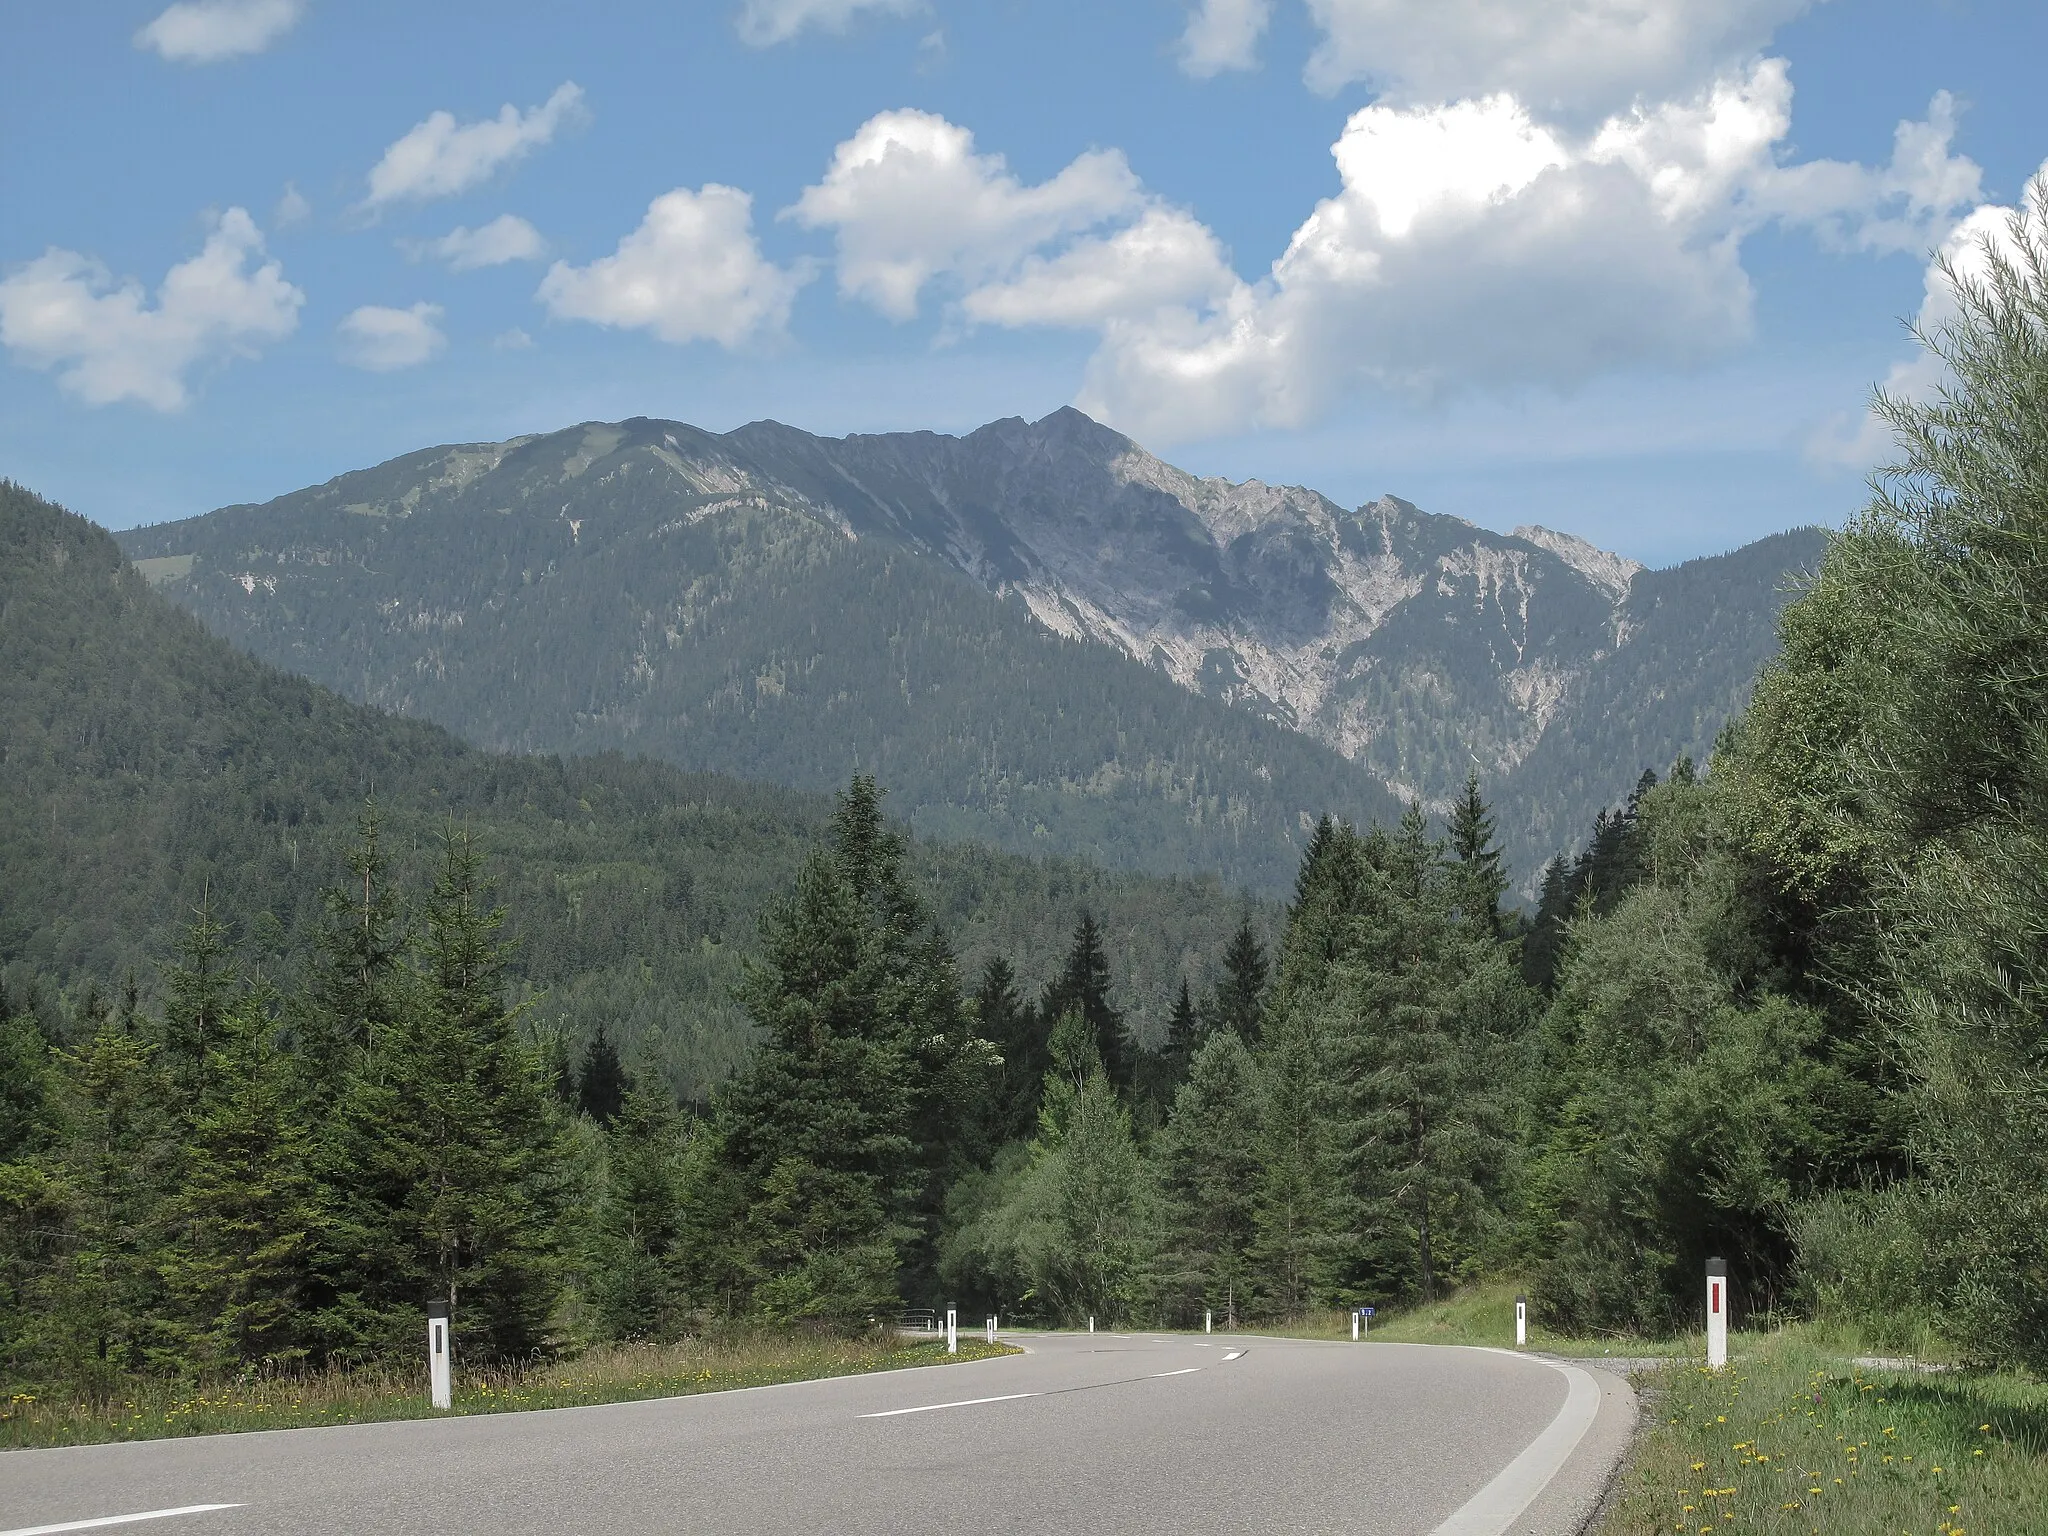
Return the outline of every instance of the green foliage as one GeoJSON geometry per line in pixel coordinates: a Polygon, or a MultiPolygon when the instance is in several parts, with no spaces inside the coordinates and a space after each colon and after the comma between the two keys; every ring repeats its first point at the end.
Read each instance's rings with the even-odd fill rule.
{"type": "Polygon", "coordinates": [[[1155,1153],[1162,1207],[1162,1244],[1156,1267],[1156,1304],[1162,1317],[1190,1325],[1204,1309],[1219,1310],[1233,1326],[1241,1306],[1250,1308],[1251,1249],[1256,1238],[1262,1119],[1257,1066],[1235,1030],[1221,1029],[1212,1034],[1195,1054],[1155,1153]]]}

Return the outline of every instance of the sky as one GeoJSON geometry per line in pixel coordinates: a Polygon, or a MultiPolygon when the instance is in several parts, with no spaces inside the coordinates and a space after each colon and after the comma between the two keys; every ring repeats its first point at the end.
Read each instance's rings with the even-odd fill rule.
{"type": "Polygon", "coordinates": [[[767,416],[814,432],[951,431],[1074,404],[1193,472],[1309,485],[1350,506],[1387,493],[1500,530],[1534,521],[1659,566],[1855,512],[1887,445],[1866,412],[1873,387],[1934,388],[1903,323],[1942,314],[1934,252],[1967,252],[2048,160],[2048,6],[2025,0],[719,0],[564,5],[297,0],[0,4],[0,472],[115,528],[269,498],[415,449],[648,414],[722,431],[767,416]]]}

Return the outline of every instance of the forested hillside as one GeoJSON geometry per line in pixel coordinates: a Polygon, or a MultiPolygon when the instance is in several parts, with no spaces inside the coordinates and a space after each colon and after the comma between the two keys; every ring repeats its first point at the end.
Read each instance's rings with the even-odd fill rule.
{"type": "Polygon", "coordinates": [[[583,425],[537,438],[426,450],[277,499],[119,536],[166,593],[237,644],[344,692],[511,750],[644,752],[684,766],[824,790],[856,771],[877,773],[918,828],[1159,873],[1210,871],[1275,894],[1284,890],[1316,816],[1390,820],[1412,796],[1441,811],[1477,766],[1499,811],[1517,887],[1642,769],[1706,751],[1768,653],[1790,577],[1818,557],[1813,530],[1659,573],[1538,527],[1503,535],[1387,497],[1349,511],[1303,488],[1196,479],[1071,409],[1032,423],[1006,419],[959,438],[923,432],[827,439],[765,421],[720,436],[656,419],[583,425]]]}
{"type": "Polygon", "coordinates": [[[1192,695],[1111,649],[1047,633],[1020,603],[996,602],[955,571],[892,542],[850,539],[828,521],[760,496],[677,490],[661,461],[622,455],[620,431],[595,428],[488,450],[489,465],[422,454],[271,507],[235,509],[197,524],[127,536],[134,551],[198,551],[198,565],[165,589],[233,641],[356,698],[439,722],[493,748],[520,751],[636,751],[679,765],[824,791],[859,771],[877,775],[918,831],[1164,874],[1214,872],[1230,883],[1281,890],[1313,818],[1328,806],[1358,818],[1388,814],[1396,802],[1337,753],[1249,713],[1192,695]],[[433,515],[399,516],[418,481],[441,488],[433,515]]]}
{"type": "MultiPolygon", "coordinates": [[[[367,797],[377,798],[395,885],[417,897],[428,887],[444,828],[452,822],[473,834],[508,906],[512,981],[539,997],[530,1019],[579,1051],[601,1023],[630,1055],[655,1061],[678,1091],[697,1097],[746,1058],[752,1034],[730,993],[759,917],[820,834],[830,800],[621,758],[512,757],[474,750],[435,726],[362,707],[241,655],[148,589],[103,531],[15,486],[0,487],[0,885],[0,960],[19,991],[29,975],[67,989],[93,982],[110,1002],[131,974],[147,999],[172,940],[204,902],[236,931],[247,966],[278,975],[304,964],[324,916],[322,890],[346,879],[342,854],[367,797]]],[[[923,840],[910,855],[918,884],[971,968],[1000,953],[1033,990],[1055,973],[1083,908],[1100,921],[1122,1002],[1148,1033],[1161,1031],[1182,978],[1202,984],[1246,908],[1214,880],[1159,881],[923,840]]]]}

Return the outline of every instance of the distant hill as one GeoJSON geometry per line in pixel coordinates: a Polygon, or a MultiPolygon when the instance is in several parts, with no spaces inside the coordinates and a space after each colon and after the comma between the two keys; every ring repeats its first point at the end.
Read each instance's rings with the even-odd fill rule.
{"type": "MultiPolygon", "coordinates": [[[[658,1063],[681,1093],[699,1094],[741,1060],[752,1038],[728,995],[764,904],[785,887],[830,809],[826,798],[619,757],[506,756],[469,747],[440,727],[361,706],[242,654],[151,591],[104,530],[16,486],[0,481],[0,891],[0,966],[17,987],[29,977],[107,991],[132,971],[147,992],[172,936],[207,894],[241,928],[248,964],[276,969],[304,954],[356,812],[374,787],[407,885],[420,890],[438,831],[454,817],[479,833],[509,909],[517,978],[540,995],[535,1019],[579,1041],[602,1020],[633,1058],[658,1063]]],[[[1275,916],[1208,880],[1159,880],[921,840],[913,864],[968,969],[1001,952],[1034,984],[1051,978],[1083,905],[1102,919],[1122,997],[1142,1029],[1159,1030],[1183,975],[1202,985],[1246,910],[1264,928],[1275,916]]]]}
{"type": "Polygon", "coordinates": [[[1499,809],[1520,882],[1649,767],[1704,750],[1770,649],[1787,576],[1818,558],[1822,535],[1809,530],[1660,573],[1545,528],[1499,535],[1390,497],[1350,511],[1305,488],[1197,479],[1071,409],[1034,423],[1005,419],[960,438],[922,432],[823,439],[768,421],[722,435],[643,418],[500,443],[431,449],[282,498],[120,536],[164,590],[224,636],[354,696],[440,721],[492,746],[569,751],[637,749],[685,766],[820,788],[862,765],[897,786],[917,827],[1166,873],[1208,869],[1274,893],[1291,880],[1306,822],[1326,809],[1359,821],[1390,816],[1411,796],[1440,807],[1475,766],[1499,809]]]}

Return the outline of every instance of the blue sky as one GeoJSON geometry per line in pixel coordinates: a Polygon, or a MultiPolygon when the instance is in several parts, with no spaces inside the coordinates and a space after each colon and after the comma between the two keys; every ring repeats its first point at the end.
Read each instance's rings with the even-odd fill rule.
{"type": "Polygon", "coordinates": [[[1387,492],[1497,528],[1535,520],[1657,564],[1853,511],[1877,451],[1862,410],[1874,382],[1925,387],[1898,322],[1923,306],[1929,250],[1986,226],[2048,158],[2038,60],[2048,56],[2048,6],[2013,0],[1133,0],[1116,6],[1040,0],[753,0],[565,7],[270,0],[50,6],[7,1],[0,113],[0,471],[115,527],[265,498],[419,447],[646,413],[723,429],[766,416],[824,433],[972,426],[1076,402],[1194,471],[1310,484],[1349,504],[1387,492]]]}

